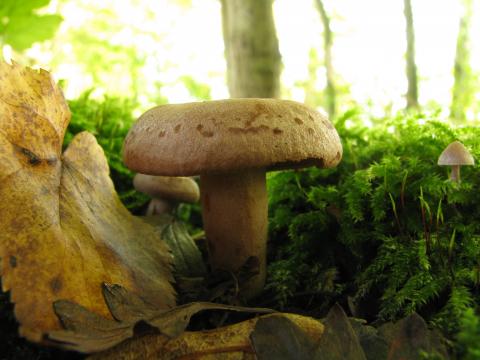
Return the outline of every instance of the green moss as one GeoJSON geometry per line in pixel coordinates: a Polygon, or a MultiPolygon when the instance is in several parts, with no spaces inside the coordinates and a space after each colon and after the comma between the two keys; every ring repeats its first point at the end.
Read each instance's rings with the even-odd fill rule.
{"type": "Polygon", "coordinates": [[[457,344],[458,352],[461,356],[459,358],[467,360],[472,360],[480,358],[480,316],[478,316],[473,308],[468,308],[464,313],[461,319],[461,329],[457,337],[457,344]]]}
{"type": "Polygon", "coordinates": [[[342,162],[336,169],[322,170],[312,168],[297,172],[283,172],[269,177],[270,209],[270,261],[267,288],[279,307],[300,302],[303,307],[306,299],[299,300],[299,294],[312,292],[305,290],[320,289],[313,303],[326,304],[336,301],[351,305],[364,318],[381,321],[394,320],[416,311],[445,332],[451,335],[458,331],[461,316],[469,306],[480,303],[478,293],[480,265],[480,224],[478,220],[480,179],[476,166],[462,167],[462,181],[459,185],[448,180],[448,168],[437,166],[438,155],[453,140],[461,140],[478,160],[480,152],[480,128],[454,128],[436,120],[437,115],[400,115],[391,119],[383,119],[370,128],[362,125],[366,115],[358,111],[350,111],[337,121],[336,126],[342,139],[344,154],[342,162]],[[329,291],[323,290],[328,277],[329,291]]]}
{"type": "Polygon", "coordinates": [[[133,112],[138,106],[136,102],[126,98],[106,96],[100,100],[91,98],[91,91],[87,91],[78,98],[68,102],[72,113],[72,117],[64,141],[64,146],[68,146],[74,135],[82,131],[88,131],[93,134],[104,151],[110,168],[111,176],[117,191],[122,201],[131,211],[135,212],[142,207],[148,199],[145,195],[135,191],[133,188],[132,181],[134,174],[124,166],[122,159],[122,151],[123,141],[134,121],[133,112]]]}

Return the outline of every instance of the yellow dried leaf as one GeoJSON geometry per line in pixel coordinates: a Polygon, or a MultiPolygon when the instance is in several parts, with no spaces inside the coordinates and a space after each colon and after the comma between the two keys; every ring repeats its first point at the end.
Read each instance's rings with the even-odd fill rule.
{"type": "Polygon", "coordinates": [[[46,71],[37,71],[14,64],[0,63],[0,260],[3,291],[10,291],[11,301],[15,303],[15,314],[20,324],[20,334],[34,341],[40,341],[42,333],[61,328],[52,308],[53,301],[64,298],[73,301],[103,316],[110,316],[101,293],[101,282],[117,283],[138,294],[159,308],[169,308],[175,304],[174,291],[171,285],[171,255],[152,227],[129,213],[119,200],[109,176],[108,166],[102,150],[92,135],[85,133],[78,134],[62,156],[61,152],[64,134],[70,118],[70,113],[61,92],[46,71]]]}

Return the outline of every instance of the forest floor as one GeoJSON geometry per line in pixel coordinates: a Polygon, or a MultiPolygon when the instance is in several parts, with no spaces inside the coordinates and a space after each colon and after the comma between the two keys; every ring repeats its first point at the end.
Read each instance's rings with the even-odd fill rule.
{"type": "Polygon", "coordinates": [[[0,292],[0,360],[21,360],[25,359],[46,360],[73,360],[82,359],[86,356],[74,352],[64,351],[56,349],[37,345],[29,342],[18,335],[18,324],[15,318],[13,310],[14,306],[9,301],[9,293],[4,293],[0,292]]]}

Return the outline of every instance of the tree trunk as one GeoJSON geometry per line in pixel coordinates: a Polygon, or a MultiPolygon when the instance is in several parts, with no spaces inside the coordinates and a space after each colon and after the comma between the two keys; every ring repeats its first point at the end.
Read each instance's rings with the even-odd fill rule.
{"type": "Polygon", "coordinates": [[[412,9],[411,0],[404,0],[404,12],[406,23],[407,48],[406,53],[406,72],[408,83],[408,88],[406,96],[407,102],[407,109],[412,108],[418,107],[418,91],[417,68],[415,62],[415,38],[412,9]]]}
{"type": "Polygon", "coordinates": [[[227,62],[227,80],[231,98],[246,97],[278,97],[280,93],[280,82],[281,60],[273,17],[272,0],[221,0],[222,7],[223,34],[225,46],[225,54],[227,62]]]}
{"type": "Polygon", "coordinates": [[[333,34],[331,30],[330,23],[330,18],[327,13],[322,0],[316,0],[315,2],[321,18],[322,24],[324,29],[323,34],[324,60],[327,81],[325,91],[326,98],[325,101],[327,110],[331,118],[335,115],[336,109],[336,89],[334,77],[334,71],[332,59],[333,34]]]}
{"type": "Polygon", "coordinates": [[[452,100],[450,110],[450,117],[454,122],[459,123],[465,122],[466,118],[466,110],[471,106],[474,99],[474,80],[472,76],[472,70],[470,64],[470,29],[472,14],[472,0],[463,0],[463,13],[460,19],[457,39],[454,69],[454,83],[452,91],[452,100]]]}

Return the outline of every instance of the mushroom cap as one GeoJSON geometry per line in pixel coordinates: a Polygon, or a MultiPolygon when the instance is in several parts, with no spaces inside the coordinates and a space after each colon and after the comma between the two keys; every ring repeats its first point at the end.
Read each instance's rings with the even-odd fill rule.
{"type": "Polygon", "coordinates": [[[438,160],[438,165],[474,165],[474,159],[470,153],[460,141],[454,141],[446,147],[439,157],[438,160]]]}
{"type": "Polygon", "coordinates": [[[129,131],[124,144],[124,163],[132,170],[146,174],[181,176],[228,172],[254,168],[264,168],[268,171],[311,166],[324,167],[334,167],[342,158],[342,146],[337,132],[326,116],[300,103],[286,100],[248,98],[250,99],[234,99],[158,106],[144,113],[129,131]]]}
{"type": "Polygon", "coordinates": [[[181,202],[192,203],[198,202],[200,195],[199,187],[193,179],[186,177],[179,177],[157,176],[148,175],[137,173],[134,178],[133,182],[135,189],[148,195],[153,198],[157,198],[181,202]]]}

